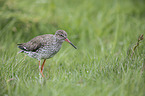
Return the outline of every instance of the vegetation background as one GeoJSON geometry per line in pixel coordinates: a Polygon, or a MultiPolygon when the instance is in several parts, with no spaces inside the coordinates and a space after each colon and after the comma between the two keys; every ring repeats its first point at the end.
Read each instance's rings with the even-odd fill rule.
{"type": "Polygon", "coordinates": [[[136,49],[132,57],[131,56],[133,47],[134,47],[140,35],[145,33],[145,0],[0,0],[0,96],[145,96],[145,75],[144,71],[145,59],[145,44],[144,40],[141,41],[139,46],[136,49]],[[41,78],[39,72],[38,66],[38,61],[27,56],[24,61],[24,54],[17,54],[18,51],[20,51],[17,47],[16,43],[23,43],[28,41],[32,39],[33,37],[44,34],[54,34],[56,30],[60,29],[65,30],[68,34],[68,38],[79,48],[76,50],[71,46],[67,43],[64,43],[60,51],[57,55],[50,59],[46,61],[45,68],[43,72],[46,78],[41,78]]]}

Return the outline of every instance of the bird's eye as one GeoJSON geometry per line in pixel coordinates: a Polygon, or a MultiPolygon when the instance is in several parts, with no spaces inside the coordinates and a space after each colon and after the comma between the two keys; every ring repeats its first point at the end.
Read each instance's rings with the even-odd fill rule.
{"type": "Polygon", "coordinates": [[[64,37],[62,34],[60,36],[64,37]]]}

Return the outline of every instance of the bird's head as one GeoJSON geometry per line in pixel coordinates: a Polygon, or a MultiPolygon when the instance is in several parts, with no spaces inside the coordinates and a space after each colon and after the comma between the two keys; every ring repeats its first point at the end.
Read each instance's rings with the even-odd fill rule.
{"type": "Polygon", "coordinates": [[[65,40],[67,37],[67,33],[63,30],[57,30],[55,34],[57,38],[61,40],[65,40]]]}
{"type": "Polygon", "coordinates": [[[69,40],[67,37],[67,33],[63,30],[57,30],[55,34],[56,36],[61,42],[66,41],[72,45],[75,49],[77,49],[69,40]]]}

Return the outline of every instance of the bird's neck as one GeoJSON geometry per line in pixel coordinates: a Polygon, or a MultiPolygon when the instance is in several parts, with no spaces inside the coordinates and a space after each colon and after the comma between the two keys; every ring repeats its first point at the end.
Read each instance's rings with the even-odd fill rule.
{"type": "Polygon", "coordinates": [[[56,37],[56,41],[59,43],[63,43],[65,40],[57,38],[56,37]]]}

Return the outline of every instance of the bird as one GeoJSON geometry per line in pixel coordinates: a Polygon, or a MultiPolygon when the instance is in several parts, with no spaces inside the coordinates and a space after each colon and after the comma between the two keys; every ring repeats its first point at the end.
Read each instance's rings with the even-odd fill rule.
{"type": "Polygon", "coordinates": [[[46,59],[48,59],[52,57],[57,53],[58,53],[61,48],[63,42],[65,41],[69,43],[76,49],[78,48],[72,43],[71,42],[67,37],[67,33],[63,30],[57,30],[54,35],[52,34],[46,34],[34,37],[34,38],[29,41],[25,43],[16,44],[18,45],[18,49],[19,48],[22,50],[18,53],[25,53],[30,57],[37,59],[39,61],[39,65],[40,73],[41,73],[43,77],[45,77],[43,73],[44,66],[46,59]],[[40,62],[43,58],[44,60],[42,64],[41,66],[40,62]]]}

